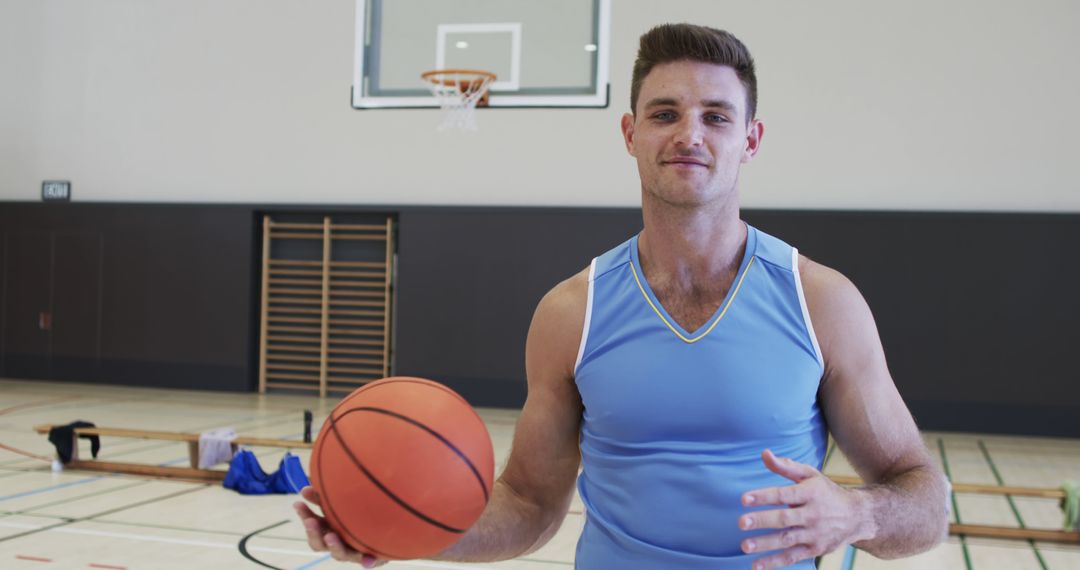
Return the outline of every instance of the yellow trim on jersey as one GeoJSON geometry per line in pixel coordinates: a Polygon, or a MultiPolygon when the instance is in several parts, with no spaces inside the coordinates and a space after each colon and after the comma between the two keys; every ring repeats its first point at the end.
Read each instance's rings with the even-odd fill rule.
{"type": "Polygon", "coordinates": [[[720,313],[709,328],[695,338],[687,338],[670,322],[653,302],[641,282],[634,263],[630,264],[634,278],[640,291],[648,304],[669,329],[682,340],[689,344],[695,343],[709,334],[722,319],[724,315],[737,295],[744,279],[757,257],[753,256],[748,263],[731,294],[720,313]]]}

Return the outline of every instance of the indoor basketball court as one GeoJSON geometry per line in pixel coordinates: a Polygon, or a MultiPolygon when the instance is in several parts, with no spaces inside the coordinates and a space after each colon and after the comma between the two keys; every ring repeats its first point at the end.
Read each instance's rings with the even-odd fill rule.
{"type": "MultiPolygon", "coordinates": [[[[820,570],[1080,569],[1080,385],[1075,368],[1080,280],[1080,167],[1075,159],[1079,91],[1080,5],[1045,0],[964,7],[921,0],[888,6],[839,2],[736,5],[699,0],[339,0],[317,2],[0,1],[2,91],[0,116],[0,569],[353,568],[311,548],[293,505],[309,480],[330,503],[315,511],[350,529],[351,543],[419,557],[453,543],[480,515],[508,458],[526,397],[526,334],[545,293],[642,229],[642,174],[619,137],[640,35],[660,23],[685,22],[729,30],[754,54],[765,133],[761,154],[740,169],[741,218],[850,278],[873,312],[891,375],[935,464],[951,482],[949,538],[928,552],[891,561],[845,546],[816,560],[820,570]],[[240,473],[237,459],[245,450],[253,472],[240,473]],[[363,516],[364,505],[385,515],[376,522],[363,516]],[[351,487],[355,479],[371,480],[364,495],[351,487]]],[[[491,568],[530,570],[573,568],[590,496],[575,491],[565,520],[547,545],[510,561],[471,564],[421,559],[391,561],[388,569],[491,568]]],[[[830,435],[821,471],[842,487],[862,482],[830,435]]],[[[645,301],[675,335],[663,309],[638,281],[645,301]]],[[[736,288],[712,324],[738,303],[736,288]]]]}

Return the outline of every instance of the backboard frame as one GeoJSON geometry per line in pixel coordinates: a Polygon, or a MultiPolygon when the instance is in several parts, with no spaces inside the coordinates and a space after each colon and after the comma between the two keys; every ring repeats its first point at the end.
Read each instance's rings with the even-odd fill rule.
{"type": "MultiPolygon", "coordinates": [[[[487,108],[606,108],[610,103],[610,66],[611,0],[596,0],[597,35],[596,40],[596,79],[593,92],[581,95],[513,95],[490,92],[487,108]]],[[[353,82],[351,90],[351,106],[356,110],[375,109],[401,109],[438,108],[440,104],[430,95],[407,96],[367,96],[369,54],[368,37],[371,33],[368,18],[370,4],[376,0],[356,0],[356,28],[353,82]]],[[[510,27],[514,24],[490,24],[489,31],[501,31],[510,33],[514,36],[515,50],[520,50],[520,27],[515,35],[510,27]]],[[[450,31],[484,31],[476,24],[444,24],[450,31]]],[[[499,86],[516,88],[516,77],[508,78],[498,77],[499,86]]],[[[417,76],[418,85],[422,85],[419,76],[419,70],[417,76]]],[[[512,56],[519,57],[519,51],[512,56]]]]}

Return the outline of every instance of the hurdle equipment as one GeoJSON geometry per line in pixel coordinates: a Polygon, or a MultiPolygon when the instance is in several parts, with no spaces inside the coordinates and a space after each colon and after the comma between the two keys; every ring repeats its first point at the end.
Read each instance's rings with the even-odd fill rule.
{"type": "MultiPolygon", "coordinates": [[[[173,478],[203,482],[219,482],[224,480],[227,471],[199,468],[199,433],[158,431],[122,428],[99,427],[87,428],[75,428],[72,436],[75,440],[70,461],[66,464],[66,468],[157,477],[173,478]],[[77,438],[81,435],[94,435],[104,437],[115,437],[184,442],[187,443],[190,467],[141,464],[135,463],[79,459],[77,438]]],[[[234,455],[239,446],[270,447],[293,449],[310,449],[312,444],[301,441],[240,436],[230,442],[234,455]]],[[[47,434],[54,425],[44,424],[33,427],[34,431],[41,434],[47,434]]]]}

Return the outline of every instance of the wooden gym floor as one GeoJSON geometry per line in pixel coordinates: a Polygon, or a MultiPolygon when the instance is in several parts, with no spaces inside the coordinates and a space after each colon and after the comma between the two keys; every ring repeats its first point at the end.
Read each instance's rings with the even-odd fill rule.
{"type": "MultiPolygon", "coordinates": [[[[242,496],[219,486],[72,470],[53,474],[47,462],[19,454],[15,450],[51,457],[55,454],[44,436],[32,432],[33,425],[87,420],[100,426],[197,432],[230,425],[241,435],[287,439],[302,438],[302,409],[313,410],[316,430],[337,400],[289,395],[232,394],[0,379],[0,569],[101,569],[260,568],[259,564],[287,570],[344,567],[324,555],[310,552],[290,505],[297,496],[242,496]]],[[[1057,488],[1067,478],[1080,478],[1080,440],[926,432],[923,439],[957,482],[1057,488]]],[[[898,561],[881,561],[859,551],[848,561],[842,551],[825,557],[820,568],[951,570],[969,568],[980,570],[1080,569],[1080,546],[1008,540],[951,537],[945,544],[924,555],[898,561]]],[[[1059,529],[1063,519],[1055,500],[957,494],[955,516],[970,524],[1059,529]]],[[[492,568],[531,570],[572,568],[574,545],[583,521],[580,502],[576,501],[559,534],[545,548],[525,558],[496,564],[466,565],[426,561],[391,563],[387,569],[492,568]]],[[[182,466],[188,462],[186,446],[179,442],[104,438],[99,459],[182,466]]],[[[506,458],[517,413],[513,410],[481,409],[495,444],[497,470],[506,458]]],[[[254,448],[265,470],[274,471],[284,451],[276,448],[254,448]]],[[[829,474],[854,474],[838,452],[830,457],[825,470],[829,474]]],[[[89,443],[81,442],[81,455],[89,459],[89,443]]],[[[299,453],[306,470],[308,453],[299,453]]]]}

